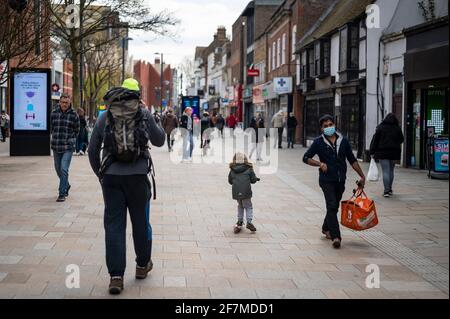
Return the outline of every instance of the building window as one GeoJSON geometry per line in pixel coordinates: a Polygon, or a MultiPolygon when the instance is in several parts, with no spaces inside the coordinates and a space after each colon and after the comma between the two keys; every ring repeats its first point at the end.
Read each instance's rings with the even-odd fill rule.
{"type": "Polygon", "coordinates": [[[276,68],[276,42],[273,43],[272,54],[272,70],[275,70],[276,68]]]}
{"type": "Polygon", "coordinates": [[[322,43],[323,53],[323,73],[328,74],[330,74],[330,64],[331,58],[330,60],[331,54],[331,46],[330,41],[325,41],[322,43]]]}
{"type": "Polygon", "coordinates": [[[284,33],[282,39],[282,65],[286,64],[286,46],[287,38],[286,33],[284,33]]]}
{"type": "Polygon", "coordinates": [[[281,63],[281,38],[278,38],[277,43],[277,67],[280,67],[281,63]]]}
{"type": "Polygon", "coordinates": [[[321,42],[319,41],[318,40],[315,44],[314,54],[315,68],[314,66],[315,73],[313,74],[318,75],[322,74],[321,69],[321,42]]]}
{"type": "Polygon", "coordinates": [[[272,58],[271,59],[272,55],[271,51],[272,53],[271,47],[269,47],[268,58],[268,71],[270,72],[272,69],[272,64],[271,62],[272,58]]]}
{"type": "Polygon", "coordinates": [[[359,68],[359,25],[349,25],[343,28],[340,32],[340,56],[339,69],[341,72],[350,69],[354,70],[359,68]]]}
{"type": "Polygon", "coordinates": [[[307,79],[307,53],[306,51],[302,51],[301,54],[301,79],[302,81],[307,79]]]}
{"type": "Polygon", "coordinates": [[[296,41],[297,29],[297,25],[294,25],[292,31],[292,35],[291,52],[292,54],[291,61],[293,61],[297,58],[296,57],[294,53],[296,50],[296,41]]]}
{"type": "Polygon", "coordinates": [[[300,58],[297,58],[296,63],[296,84],[297,86],[300,85],[301,81],[301,69],[300,58]]]}
{"type": "Polygon", "coordinates": [[[307,75],[308,78],[313,77],[316,75],[315,72],[315,63],[314,48],[310,48],[312,49],[308,49],[308,65],[309,63],[308,77],[307,75]]]}

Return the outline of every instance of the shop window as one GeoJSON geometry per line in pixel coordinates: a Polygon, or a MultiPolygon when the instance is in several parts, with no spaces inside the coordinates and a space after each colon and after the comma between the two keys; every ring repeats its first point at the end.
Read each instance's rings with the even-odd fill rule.
{"type": "Polygon", "coordinates": [[[329,40],[320,40],[315,43],[314,51],[315,61],[315,74],[317,77],[321,77],[329,75],[330,71],[330,44],[329,40]]]}

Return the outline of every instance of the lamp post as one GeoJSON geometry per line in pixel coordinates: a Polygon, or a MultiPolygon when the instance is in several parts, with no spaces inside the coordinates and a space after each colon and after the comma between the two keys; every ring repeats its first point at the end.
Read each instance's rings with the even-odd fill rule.
{"type": "Polygon", "coordinates": [[[163,89],[164,83],[164,69],[163,64],[164,66],[163,57],[163,53],[160,53],[156,52],[155,55],[160,55],[160,62],[161,66],[160,75],[160,111],[162,112],[163,97],[164,87],[163,89]]]}
{"type": "Polygon", "coordinates": [[[128,48],[128,41],[130,41],[134,39],[129,37],[125,37],[123,38],[122,39],[122,84],[125,79],[125,71],[126,65],[125,48],[129,49],[128,48]]]}

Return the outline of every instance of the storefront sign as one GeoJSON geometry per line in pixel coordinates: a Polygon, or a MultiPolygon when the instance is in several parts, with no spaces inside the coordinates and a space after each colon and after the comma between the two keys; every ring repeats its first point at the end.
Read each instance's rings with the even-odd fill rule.
{"type": "Polygon", "coordinates": [[[253,95],[252,87],[246,87],[246,90],[245,88],[243,98],[246,98],[244,99],[252,97],[253,95]]]}
{"type": "Polygon", "coordinates": [[[260,74],[260,70],[256,69],[248,69],[247,72],[247,76],[250,77],[258,77],[260,74]]]}
{"type": "Polygon", "coordinates": [[[264,100],[269,100],[277,98],[277,94],[275,93],[274,86],[273,82],[270,82],[263,85],[262,94],[264,100]]]}
{"type": "Polygon", "coordinates": [[[279,78],[274,78],[274,88],[276,93],[280,95],[283,94],[288,94],[292,93],[292,77],[277,77],[279,78]]]}

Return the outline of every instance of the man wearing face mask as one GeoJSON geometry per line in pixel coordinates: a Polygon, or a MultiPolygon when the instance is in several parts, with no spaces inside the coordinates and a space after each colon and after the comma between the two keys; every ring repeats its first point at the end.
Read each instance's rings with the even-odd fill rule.
{"type": "Polygon", "coordinates": [[[365,176],[354,155],[349,141],[341,134],[337,132],[334,119],[331,115],[324,115],[319,121],[320,126],[323,134],[315,140],[303,157],[303,162],[314,167],[319,167],[319,184],[323,191],[326,203],[327,213],[322,228],[322,232],[327,238],[332,240],[334,249],[340,248],[342,239],[337,215],[345,188],[347,169],[346,159],[360,177],[359,186],[363,188],[365,184],[365,176]],[[317,154],[320,161],[313,159],[317,154]]]}

